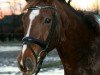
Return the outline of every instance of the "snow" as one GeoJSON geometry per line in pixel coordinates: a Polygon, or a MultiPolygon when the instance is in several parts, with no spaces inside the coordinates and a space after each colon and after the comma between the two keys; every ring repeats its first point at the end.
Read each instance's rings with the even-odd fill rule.
{"type": "Polygon", "coordinates": [[[64,75],[64,71],[61,69],[57,69],[59,68],[52,70],[50,70],[45,72],[41,72],[37,75],[64,75]]]}
{"type": "Polygon", "coordinates": [[[16,67],[8,66],[3,66],[5,67],[0,67],[0,71],[1,73],[4,72],[18,72],[20,70],[16,67]]]}
{"type": "Polygon", "coordinates": [[[16,51],[21,50],[21,47],[19,46],[0,46],[0,52],[9,51],[16,51]]]}
{"type": "MultiPolygon", "coordinates": [[[[20,51],[19,50],[21,51],[22,46],[20,46],[21,44],[20,45],[15,43],[10,44],[12,43],[7,43],[5,44],[0,44],[0,50],[1,54],[0,59],[1,57],[0,62],[0,75],[22,75],[17,65],[17,63],[16,56],[19,54],[16,54],[20,51]],[[11,52],[11,57],[10,55],[11,52]]],[[[51,66],[51,68],[46,68],[46,67],[41,69],[41,70],[38,75],[64,75],[63,69],[58,65],[58,67],[54,66],[51,66]]],[[[56,54],[54,50],[52,53],[51,51],[49,55],[48,53],[48,55],[45,59],[44,64],[44,66],[55,63],[56,62],[60,61],[60,59],[61,58],[57,57],[57,51],[56,54]]]]}
{"type": "MultiPolygon", "coordinates": [[[[16,67],[7,66],[5,67],[0,67],[0,75],[20,75],[22,74],[20,73],[18,68],[16,67]],[[5,74],[3,74],[3,73],[4,73],[5,74]]],[[[58,68],[50,70],[46,71],[44,71],[42,72],[43,71],[39,72],[39,74],[37,75],[64,75],[64,71],[61,69],[58,68]]]]}

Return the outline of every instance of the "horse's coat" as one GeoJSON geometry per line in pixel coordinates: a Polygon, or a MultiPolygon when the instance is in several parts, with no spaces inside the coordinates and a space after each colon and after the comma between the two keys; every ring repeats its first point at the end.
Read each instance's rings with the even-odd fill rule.
{"type": "MultiPolygon", "coordinates": [[[[32,24],[32,22],[35,18],[38,14],[39,16],[39,10],[32,10],[29,16],[30,21],[29,25],[28,30],[25,37],[29,37],[32,24]]],[[[27,45],[25,44],[24,43],[22,50],[22,58],[23,56],[23,55],[26,49],[27,49],[27,45]]]]}
{"type": "Polygon", "coordinates": [[[32,26],[32,22],[35,18],[38,14],[39,16],[39,11],[41,10],[32,10],[29,16],[30,22],[26,36],[27,38],[30,34],[31,26],[32,26]]]}
{"type": "Polygon", "coordinates": [[[52,37],[49,44],[50,44],[48,48],[47,46],[47,53],[53,49],[56,48],[61,59],[62,63],[64,67],[65,75],[96,75],[95,72],[94,66],[96,65],[96,59],[95,61],[96,55],[95,57],[97,45],[95,44],[96,40],[96,39],[100,39],[100,33],[99,24],[97,23],[95,18],[91,15],[85,14],[82,12],[77,11],[63,1],[59,0],[51,0],[53,1],[47,0],[33,0],[33,2],[27,5],[26,9],[32,7],[36,8],[30,11],[30,9],[23,18],[24,27],[25,33],[26,31],[25,37],[30,37],[37,38],[34,40],[30,39],[32,41],[36,41],[32,43],[28,40],[25,41],[29,43],[23,44],[23,49],[22,53],[19,57],[18,62],[21,62],[25,65],[18,64],[22,67],[20,67],[24,74],[27,75],[26,73],[29,73],[36,72],[32,70],[35,69],[37,70],[38,65],[37,67],[35,61],[36,62],[38,62],[38,60],[37,56],[43,57],[43,54],[40,54],[43,52],[42,49],[37,42],[44,41],[48,42],[48,40],[46,40],[50,31],[51,25],[53,25],[57,24],[54,30],[54,33],[51,35],[52,37]],[[31,66],[34,68],[30,68],[30,65],[33,63],[35,63],[34,66],[31,66]],[[58,17],[55,19],[58,21],[51,21],[55,18],[54,16],[58,17]],[[24,60],[27,58],[31,59],[27,61],[24,60]],[[35,10],[36,12],[35,16],[34,14],[33,16],[35,10]],[[39,8],[35,7],[37,6],[41,7],[39,8]],[[48,9],[48,6],[52,6],[50,7],[48,9]],[[31,62],[30,64],[27,62],[31,62]],[[26,46],[29,45],[30,47],[26,46]],[[28,29],[26,28],[27,26],[28,28],[28,29]],[[38,41],[35,40],[37,40],[38,38],[38,41]],[[33,56],[32,54],[33,51],[33,56]],[[54,24],[52,23],[56,23],[54,24]],[[56,9],[53,9],[54,8],[56,9]]]}

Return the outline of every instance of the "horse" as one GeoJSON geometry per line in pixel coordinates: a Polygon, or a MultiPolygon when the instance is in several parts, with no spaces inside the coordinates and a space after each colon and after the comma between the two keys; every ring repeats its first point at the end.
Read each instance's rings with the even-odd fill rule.
{"type": "Polygon", "coordinates": [[[100,38],[100,28],[98,23],[95,17],[90,14],[81,12],[76,10],[67,3],[65,1],[59,0],[28,0],[30,1],[27,0],[28,3],[24,9],[28,11],[23,15],[22,21],[23,19],[24,35],[24,36],[22,40],[23,42],[21,51],[17,58],[18,64],[19,69],[22,71],[23,75],[30,75],[34,74],[37,75],[41,68],[41,66],[47,54],[55,48],[56,48],[59,56],[63,65],[64,69],[64,75],[96,75],[98,70],[95,67],[97,61],[96,56],[96,54],[98,50],[100,41],[97,43],[100,38]]]}

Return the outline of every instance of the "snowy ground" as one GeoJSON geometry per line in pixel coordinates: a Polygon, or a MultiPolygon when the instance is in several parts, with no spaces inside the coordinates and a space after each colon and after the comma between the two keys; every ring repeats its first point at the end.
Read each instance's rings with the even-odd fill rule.
{"type": "MultiPolygon", "coordinates": [[[[1,74],[0,75],[21,75],[21,73],[20,73],[18,68],[17,67],[13,67],[9,66],[7,67],[3,67],[5,68],[1,67],[0,69],[1,74]],[[4,72],[1,72],[1,68],[2,68],[2,71],[4,72]]],[[[44,71],[39,72],[39,74],[37,75],[64,75],[64,74],[63,70],[58,68],[53,68],[55,69],[44,71]]]]}
{"type": "MultiPolygon", "coordinates": [[[[0,44],[0,75],[21,75],[21,74],[17,66],[17,63],[16,58],[19,53],[21,49],[21,47],[18,42],[17,44],[15,43],[7,43],[5,44],[0,44]]],[[[38,75],[48,75],[46,74],[51,75],[53,75],[51,74],[56,75],[63,75],[64,71],[63,73],[63,68],[61,64],[60,59],[58,56],[56,51],[55,50],[51,52],[49,53],[51,54],[47,54],[49,55],[45,58],[44,62],[43,67],[38,75]]]]}

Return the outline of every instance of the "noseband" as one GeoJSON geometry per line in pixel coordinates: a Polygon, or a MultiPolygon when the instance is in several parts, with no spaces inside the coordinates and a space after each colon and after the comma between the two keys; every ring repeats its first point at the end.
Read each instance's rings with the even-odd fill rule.
{"type": "MultiPolygon", "coordinates": [[[[37,70],[35,75],[37,75],[38,71],[39,72],[44,58],[41,58],[40,56],[42,52],[43,52],[47,53],[50,46],[50,45],[52,38],[54,32],[57,24],[58,19],[57,21],[57,16],[56,11],[53,15],[52,13],[53,18],[51,28],[50,26],[50,30],[46,40],[44,41],[43,41],[39,39],[37,39],[33,37],[24,37],[22,41],[23,41],[24,44],[27,44],[28,48],[30,48],[30,49],[33,53],[33,54],[35,57],[37,61],[38,67],[37,65],[37,70]],[[42,51],[40,52],[38,56],[37,55],[34,51],[30,45],[33,45],[31,44],[36,44],[40,46],[42,49],[42,51]]],[[[52,10],[52,8],[55,12],[56,8],[57,7],[49,6],[34,6],[36,7],[31,7],[27,9],[30,10],[34,10],[47,9],[48,8],[52,10]]]]}

